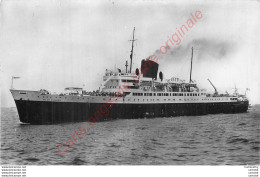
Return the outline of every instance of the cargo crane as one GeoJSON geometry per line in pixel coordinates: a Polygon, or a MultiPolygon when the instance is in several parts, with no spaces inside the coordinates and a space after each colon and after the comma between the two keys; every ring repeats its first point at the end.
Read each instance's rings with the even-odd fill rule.
{"type": "Polygon", "coordinates": [[[214,95],[217,96],[218,94],[218,92],[216,88],[213,84],[209,79],[207,79],[210,83],[214,89],[215,91],[214,95]]]}

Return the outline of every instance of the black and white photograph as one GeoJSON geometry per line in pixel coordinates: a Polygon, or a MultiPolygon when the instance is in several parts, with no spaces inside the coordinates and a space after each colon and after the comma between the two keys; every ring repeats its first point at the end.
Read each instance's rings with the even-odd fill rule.
{"type": "MultiPolygon", "coordinates": [[[[223,172],[222,168],[230,169],[235,166],[238,171],[225,176],[236,176],[257,177],[260,160],[260,42],[259,34],[260,20],[260,0],[193,1],[183,0],[96,0],[0,0],[0,47],[1,131],[0,142],[1,176],[6,177],[31,177],[30,169],[37,171],[39,177],[41,174],[68,176],[77,175],[71,172],[66,173],[66,168],[73,170],[80,166],[83,171],[98,167],[92,175],[98,176],[98,172],[107,166],[121,170],[126,167],[130,174],[136,167],[142,167],[143,174],[158,176],[148,168],[159,169],[166,166],[174,177],[185,175],[185,168],[189,176],[203,176],[203,170],[212,167],[216,167],[215,171],[204,175],[209,176],[223,172]],[[188,173],[192,167],[202,168],[196,174],[188,173]],[[173,173],[174,168],[183,167],[182,174],[173,173]],[[65,169],[48,171],[52,167],[65,169]]],[[[102,175],[114,176],[108,172],[102,175]]]]}

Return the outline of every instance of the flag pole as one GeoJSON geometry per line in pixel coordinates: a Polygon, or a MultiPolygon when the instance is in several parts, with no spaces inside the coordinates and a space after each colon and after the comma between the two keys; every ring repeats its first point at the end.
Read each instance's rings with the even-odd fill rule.
{"type": "Polygon", "coordinates": [[[13,76],[12,76],[11,89],[13,89],[13,76]]]}

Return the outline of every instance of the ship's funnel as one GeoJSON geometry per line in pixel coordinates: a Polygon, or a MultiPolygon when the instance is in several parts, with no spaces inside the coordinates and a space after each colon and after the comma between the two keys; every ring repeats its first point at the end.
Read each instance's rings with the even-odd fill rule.
{"type": "Polygon", "coordinates": [[[147,59],[145,60],[143,59],[141,63],[141,72],[144,78],[145,77],[157,79],[158,68],[159,64],[151,60],[147,59]]]}

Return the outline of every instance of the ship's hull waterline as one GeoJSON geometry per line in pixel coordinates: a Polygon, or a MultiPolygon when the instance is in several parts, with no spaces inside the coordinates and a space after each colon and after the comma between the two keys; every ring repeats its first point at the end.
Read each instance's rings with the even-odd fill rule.
{"type": "Polygon", "coordinates": [[[117,119],[130,119],[162,117],[189,116],[194,116],[210,114],[231,113],[238,113],[247,112],[248,108],[248,101],[234,102],[228,102],[196,103],[160,103],[138,104],[115,103],[111,105],[109,109],[103,109],[104,112],[99,114],[95,113],[105,104],[103,103],[88,103],[66,102],[37,101],[22,100],[15,100],[15,101],[20,119],[20,121],[24,123],[37,124],[53,124],[75,122],[85,122],[93,119],[88,118],[97,116],[98,120],[96,121],[101,121],[117,119]]]}

